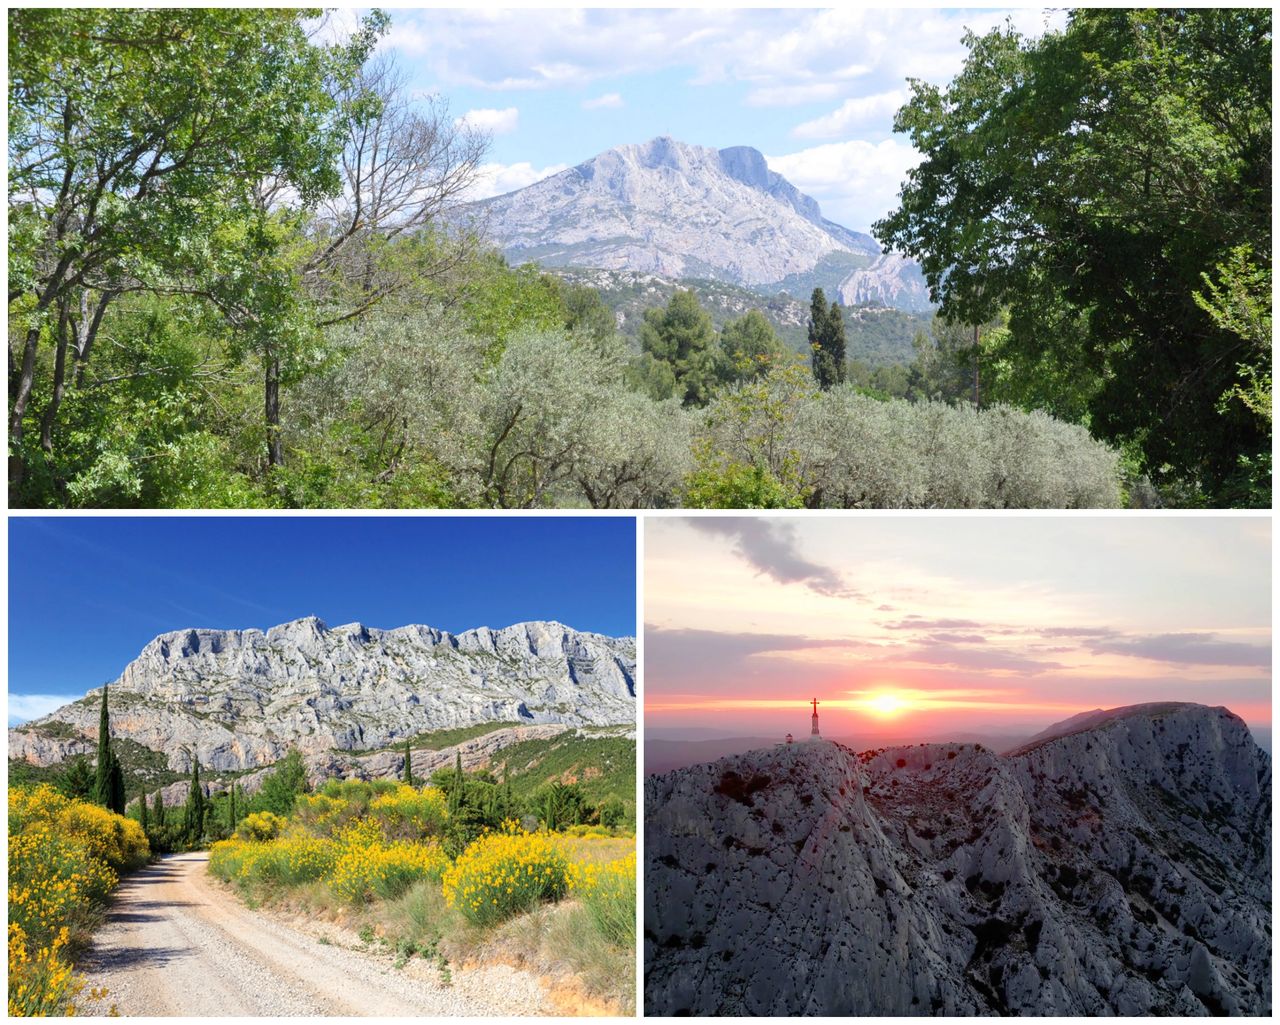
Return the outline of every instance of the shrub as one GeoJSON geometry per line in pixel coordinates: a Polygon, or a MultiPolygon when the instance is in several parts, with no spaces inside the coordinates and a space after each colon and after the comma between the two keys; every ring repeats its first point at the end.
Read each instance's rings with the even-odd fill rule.
{"type": "Polygon", "coordinates": [[[606,863],[582,863],[573,865],[570,877],[570,891],[581,899],[598,931],[611,943],[624,947],[633,947],[635,942],[636,896],[636,856],[634,851],[625,857],[606,863]]]}
{"type": "Polygon", "coordinates": [[[419,880],[440,881],[449,861],[437,845],[417,842],[396,842],[391,844],[352,845],[345,848],[333,868],[328,884],[336,896],[352,904],[375,899],[394,899],[419,880]]]}
{"type": "Polygon", "coordinates": [[[530,909],[540,902],[557,900],[567,893],[569,862],[562,850],[546,834],[530,834],[509,826],[504,832],[485,835],[472,844],[443,875],[443,890],[447,903],[475,925],[489,926],[530,909]]]}
{"type": "Polygon", "coordinates": [[[240,822],[235,835],[241,839],[252,842],[263,842],[275,839],[281,832],[287,823],[287,819],[269,811],[251,813],[240,822]]]}
{"type": "Polygon", "coordinates": [[[369,815],[379,824],[386,838],[405,840],[439,836],[444,832],[448,817],[447,801],[441,791],[431,786],[420,790],[407,785],[401,785],[394,791],[377,796],[369,805],[369,815]]]}
{"type": "Polygon", "coordinates": [[[63,796],[46,784],[30,789],[18,786],[10,790],[8,799],[9,1015],[65,1015],[75,1013],[74,1000],[84,984],[73,976],[66,948],[82,939],[95,919],[96,908],[118,881],[116,872],[145,863],[150,851],[138,823],[92,805],[63,796]]]}

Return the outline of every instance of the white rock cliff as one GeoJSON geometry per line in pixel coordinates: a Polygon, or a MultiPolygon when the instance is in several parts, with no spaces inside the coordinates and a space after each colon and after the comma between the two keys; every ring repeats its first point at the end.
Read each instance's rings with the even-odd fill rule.
{"type": "MultiPolygon", "coordinates": [[[[208,769],[237,770],[271,764],[293,746],[308,756],[385,747],[429,730],[491,722],[585,726],[635,723],[635,640],[580,632],[555,622],[520,623],[497,631],[484,627],[455,635],[422,625],[383,630],[352,624],[330,628],[312,616],[262,631],[182,630],[156,636],[110,687],[112,733],[166,754],[171,768],[185,772],[195,754],[208,769]]],[[[47,765],[86,750],[86,740],[96,739],[101,691],[97,690],[9,734],[9,756],[47,765]]]]}
{"type": "Polygon", "coordinates": [[[645,1001],[648,1014],[1109,1015],[1270,1014],[1271,766],[1242,721],[1224,708],[1171,704],[1127,707],[1000,757],[975,745],[920,745],[858,754],[835,743],[781,745],[648,779],[645,794],[645,1001]]]}

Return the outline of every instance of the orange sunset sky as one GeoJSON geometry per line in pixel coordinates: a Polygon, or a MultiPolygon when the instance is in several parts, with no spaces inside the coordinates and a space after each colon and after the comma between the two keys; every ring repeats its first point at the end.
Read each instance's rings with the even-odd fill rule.
{"type": "Polygon", "coordinates": [[[978,731],[1033,732],[1083,710],[1170,699],[1226,706],[1257,728],[1271,727],[1270,521],[1258,517],[1148,518],[1022,516],[1018,517],[805,516],[648,518],[645,527],[644,683],[646,730],[677,728],[752,734],[808,733],[808,699],[818,697],[824,735],[957,735],[978,731]]]}

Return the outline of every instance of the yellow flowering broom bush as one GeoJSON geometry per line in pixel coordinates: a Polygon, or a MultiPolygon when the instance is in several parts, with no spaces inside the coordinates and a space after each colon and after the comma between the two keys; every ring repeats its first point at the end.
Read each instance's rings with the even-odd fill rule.
{"type": "Polygon", "coordinates": [[[448,807],[444,793],[433,787],[418,789],[402,784],[395,791],[378,795],[369,803],[369,815],[381,826],[383,833],[388,839],[403,840],[437,837],[444,833],[448,817],[448,807]]]}
{"type": "Polygon", "coordinates": [[[446,902],[474,924],[485,926],[494,924],[533,907],[540,902],[558,900],[566,893],[570,868],[567,856],[548,835],[516,831],[509,827],[502,832],[486,835],[472,843],[444,874],[442,882],[446,902]]]}
{"type": "Polygon", "coordinates": [[[34,788],[16,787],[9,791],[8,886],[9,920],[9,1014],[14,1015],[65,1015],[75,1012],[73,1001],[83,984],[73,976],[66,951],[74,936],[89,931],[96,907],[117,883],[116,869],[134,868],[149,857],[147,842],[138,824],[95,806],[67,798],[46,784],[34,788]]]}
{"type": "Polygon", "coordinates": [[[329,886],[336,896],[352,904],[375,899],[395,899],[420,880],[439,881],[448,864],[448,859],[436,844],[398,840],[391,843],[345,844],[329,879],[329,886]]]}
{"type": "Polygon", "coordinates": [[[605,863],[582,862],[572,864],[569,880],[570,892],[579,898],[588,910],[596,927],[608,941],[622,947],[633,947],[635,942],[636,896],[636,855],[634,851],[627,856],[605,863]]]}
{"type": "Polygon", "coordinates": [[[288,823],[287,819],[268,811],[250,813],[240,822],[236,830],[235,836],[240,839],[255,842],[261,842],[275,839],[288,823]]]}

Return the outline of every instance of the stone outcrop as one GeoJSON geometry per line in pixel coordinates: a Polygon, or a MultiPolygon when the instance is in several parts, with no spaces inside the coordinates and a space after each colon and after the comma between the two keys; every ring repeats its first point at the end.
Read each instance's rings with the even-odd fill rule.
{"type": "MultiPolygon", "coordinates": [[[[157,636],[109,687],[113,734],[166,754],[171,769],[186,772],[194,755],[211,770],[243,770],[271,764],[293,746],[309,757],[381,748],[432,730],[491,722],[572,727],[635,723],[635,640],[576,631],[559,623],[531,622],[496,630],[484,627],[455,635],[422,625],[383,630],[352,624],[331,628],[312,616],[262,631],[182,630],[157,636]]],[[[47,766],[92,749],[98,726],[100,690],[9,733],[9,756],[47,766]]]]}
{"type": "Polygon", "coordinates": [[[1241,720],[1226,710],[1182,703],[1128,707],[1078,722],[1003,756],[970,744],[928,744],[858,753],[829,741],[772,747],[647,779],[645,796],[645,1000],[648,1014],[1035,1015],[1270,1014],[1271,765],[1241,720]]]}

